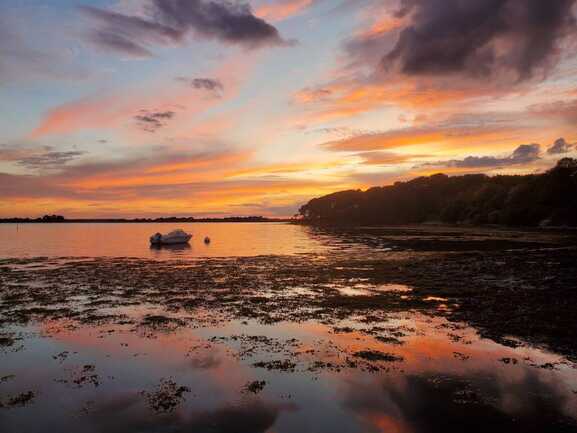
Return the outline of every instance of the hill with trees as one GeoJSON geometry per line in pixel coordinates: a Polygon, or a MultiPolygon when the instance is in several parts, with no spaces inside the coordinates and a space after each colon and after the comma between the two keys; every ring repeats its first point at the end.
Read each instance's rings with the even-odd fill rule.
{"type": "Polygon", "coordinates": [[[497,224],[513,226],[577,226],[577,158],[562,158],[555,167],[544,173],[531,175],[499,175],[491,177],[483,174],[474,174],[450,177],[444,174],[437,174],[387,186],[371,188],[365,191],[353,190],[338,192],[311,200],[299,209],[299,214],[304,222],[336,224],[407,224],[431,222],[477,224],[497,224]]]}

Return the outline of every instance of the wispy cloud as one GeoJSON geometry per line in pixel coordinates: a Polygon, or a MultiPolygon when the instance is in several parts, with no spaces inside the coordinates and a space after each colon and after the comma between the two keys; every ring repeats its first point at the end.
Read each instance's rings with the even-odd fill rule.
{"type": "Polygon", "coordinates": [[[134,118],[140,128],[145,131],[153,133],[166,125],[166,123],[174,117],[176,113],[173,111],[158,111],[140,110],[138,114],[134,116],[134,118]]]}
{"type": "Polygon", "coordinates": [[[80,157],[86,154],[82,151],[49,151],[49,152],[20,159],[17,163],[27,168],[36,169],[50,169],[59,168],[80,157]]]}
{"type": "Polygon", "coordinates": [[[86,152],[78,150],[60,151],[55,150],[50,146],[5,145],[0,145],[0,162],[8,162],[24,168],[36,171],[53,170],[61,169],[69,163],[74,161],[86,154],[86,152]]]}
{"type": "Polygon", "coordinates": [[[333,151],[348,151],[352,152],[365,151],[374,151],[400,148],[414,146],[433,146],[451,149],[457,149],[465,147],[480,146],[509,141],[508,136],[516,136],[522,127],[509,124],[492,123],[482,124],[474,124],[469,121],[452,117],[447,122],[431,123],[384,131],[366,131],[352,134],[348,136],[320,144],[323,148],[333,151]]]}
{"type": "Polygon", "coordinates": [[[176,77],[176,81],[180,82],[194,89],[199,90],[203,90],[211,93],[215,95],[219,96],[224,89],[222,82],[218,79],[214,78],[194,78],[184,77],[176,77]]]}
{"type": "Polygon", "coordinates": [[[528,114],[534,117],[545,118],[551,120],[560,120],[570,125],[574,126],[577,122],[577,99],[566,99],[568,100],[551,101],[533,105],[528,108],[528,114]]]}
{"type": "Polygon", "coordinates": [[[355,154],[355,156],[359,157],[363,164],[370,165],[395,165],[404,163],[418,159],[426,158],[430,158],[430,155],[419,155],[401,154],[392,152],[380,151],[370,151],[368,152],[360,152],[355,154]]]}
{"type": "Polygon", "coordinates": [[[265,2],[261,2],[256,8],[255,14],[259,17],[273,21],[281,21],[299,14],[311,6],[314,2],[314,0],[269,0],[265,2]]]}

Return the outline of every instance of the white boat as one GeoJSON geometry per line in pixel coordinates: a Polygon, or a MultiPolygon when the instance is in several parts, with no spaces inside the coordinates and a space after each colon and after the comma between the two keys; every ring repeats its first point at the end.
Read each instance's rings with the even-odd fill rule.
{"type": "Polygon", "coordinates": [[[176,229],[167,234],[156,233],[150,237],[150,243],[153,245],[167,245],[184,244],[188,243],[192,236],[181,229],[176,229]]]}

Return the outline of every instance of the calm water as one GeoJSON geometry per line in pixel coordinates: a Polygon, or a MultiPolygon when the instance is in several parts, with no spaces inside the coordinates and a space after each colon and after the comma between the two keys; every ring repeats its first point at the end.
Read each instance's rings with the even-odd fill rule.
{"type": "MultiPolygon", "coordinates": [[[[365,258],[376,255],[390,261],[393,253],[406,258],[418,253],[430,256],[432,244],[444,249],[500,247],[505,235],[508,248],[525,248],[528,241],[543,241],[542,235],[439,229],[328,231],[286,224],[218,223],[214,224],[50,224],[0,225],[0,380],[0,433],[345,433],[577,432],[577,365],[562,356],[511,337],[505,345],[484,337],[468,324],[449,320],[458,303],[442,297],[428,296],[423,304],[399,304],[394,300],[418,297],[416,287],[397,281],[375,281],[380,262],[366,263],[365,258]],[[189,248],[151,250],[147,237],[156,231],[165,232],[180,227],[195,234],[189,248]],[[208,247],[202,241],[206,235],[213,239],[208,247]],[[38,258],[24,261],[9,258],[38,258]]],[[[505,276],[507,286],[519,283],[505,276]]]]}
{"type": "Polygon", "coordinates": [[[306,253],[319,250],[326,247],[321,238],[309,236],[309,228],[283,223],[180,223],[176,224],[130,223],[123,224],[107,223],[67,223],[65,224],[0,224],[0,257],[139,257],[146,258],[201,257],[219,257],[306,253]],[[160,249],[150,248],[149,237],[156,232],[167,233],[176,228],[181,228],[193,234],[190,244],[185,246],[164,247],[160,249]],[[207,246],[203,241],[206,235],[213,241],[207,246]]]}
{"type": "Polygon", "coordinates": [[[159,259],[217,257],[241,257],[265,255],[321,254],[335,252],[370,254],[375,251],[399,250],[448,251],[524,248],[534,246],[536,241],[542,245],[554,238],[556,243],[575,237],[575,233],[555,233],[521,232],[480,228],[414,227],[387,228],[367,227],[356,229],[323,229],[285,223],[122,223],[65,223],[61,224],[0,224],[0,258],[35,257],[130,257],[159,259]],[[167,233],[177,228],[181,228],[194,235],[189,245],[166,246],[159,248],[150,248],[149,237],[156,232],[167,233]],[[207,235],[213,241],[207,245],[203,241],[207,235]]]}
{"type": "Polygon", "coordinates": [[[267,326],[253,322],[230,322],[221,326],[161,333],[152,338],[132,331],[126,326],[67,329],[64,323],[47,322],[39,329],[28,329],[30,335],[20,350],[2,355],[2,371],[15,377],[0,385],[6,396],[31,389],[36,393],[35,400],[26,407],[0,410],[0,426],[3,432],[26,433],[60,432],[97,433],[149,432],[216,433],[449,433],[498,431],[517,432],[553,432],[576,431],[577,376],[574,369],[559,357],[528,348],[512,349],[478,337],[472,329],[464,327],[452,332],[452,338],[443,332],[448,322],[417,315],[393,318],[389,325],[404,325],[416,330],[391,349],[360,332],[334,334],[329,327],[313,322],[267,326]],[[325,370],[314,367],[320,363],[339,363],[345,354],[355,350],[385,350],[403,357],[403,362],[384,363],[386,370],[372,372],[359,369],[325,370]],[[143,394],[157,392],[161,383],[167,380],[189,388],[174,410],[164,412],[152,408],[143,394]],[[281,371],[254,367],[257,361],[282,360],[291,352],[304,354],[289,357],[297,363],[293,371],[281,371]],[[248,344],[238,336],[257,337],[261,341],[267,338],[284,348],[269,353],[263,346],[248,344]],[[263,389],[256,393],[246,391],[246,385],[255,381],[264,383],[263,389]],[[85,365],[94,366],[85,381],[82,372],[85,365]],[[553,371],[538,366],[558,362],[553,371]],[[298,340],[296,348],[285,342],[298,340]],[[514,363],[505,363],[502,359],[515,359],[514,363]],[[314,349],[315,355],[305,353],[314,349]]]}

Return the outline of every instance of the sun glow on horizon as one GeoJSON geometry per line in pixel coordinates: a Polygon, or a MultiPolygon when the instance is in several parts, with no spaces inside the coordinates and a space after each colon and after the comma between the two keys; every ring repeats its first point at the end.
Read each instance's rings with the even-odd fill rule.
{"type": "MultiPolygon", "coordinates": [[[[191,10],[175,11],[180,20],[154,12],[154,2],[146,0],[137,8],[134,3],[96,0],[22,6],[17,0],[8,0],[0,6],[0,105],[6,115],[0,118],[0,217],[29,217],[57,213],[72,217],[188,215],[256,215],[288,217],[311,198],[344,189],[362,189],[435,173],[532,173],[546,170],[563,156],[575,156],[577,137],[577,85],[572,77],[577,66],[575,17],[577,1],[549,4],[551,20],[537,29],[527,25],[524,14],[511,15],[507,30],[495,25],[503,11],[496,7],[486,18],[486,40],[480,47],[473,28],[458,35],[468,46],[466,51],[434,31],[441,19],[450,35],[469,16],[461,16],[461,11],[442,8],[434,15],[425,0],[418,0],[403,13],[400,0],[375,0],[343,3],[308,0],[254,0],[236,9],[222,2],[229,18],[242,23],[236,32],[228,31],[227,22],[192,20],[191,10]],[[538,143],[538,151],[523,159],[514,157],[518,149],[538,143]],[[538,52],[529,45],[538,30],[545,44],[538,52]],[[409,38],[410,31],[427,38],[409,38]]],[[[531,7],[522,0],[511,7],[531,7]]]]}

